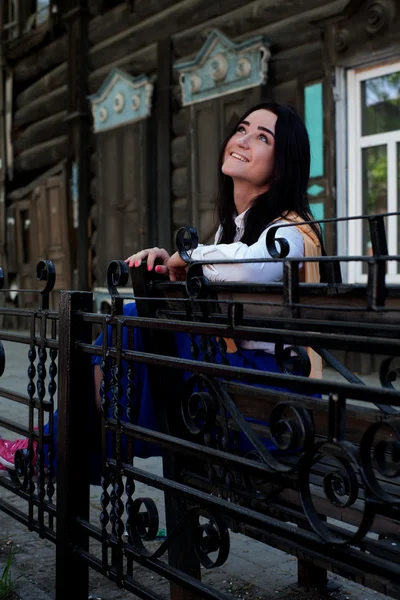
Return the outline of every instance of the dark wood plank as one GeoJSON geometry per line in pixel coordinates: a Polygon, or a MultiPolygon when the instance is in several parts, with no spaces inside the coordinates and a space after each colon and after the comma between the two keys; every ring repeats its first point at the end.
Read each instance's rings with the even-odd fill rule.
{"type": "Polygon", "coordinates": [[[186,136],[182,135],[182,136],[177,137],[172,141],[171,148],[171,157],[172,165],[176,168],[178,168],[186,165],[189,158],[189,151],[186,136]]]}
{"type": "Polygon", "coordinates": [[[191,2],[185,1],[175,3],[167,10],[157,13],[145,20],[137,23],[130,27],[126,27],[117,35],[108,37],[102,42],[93,46],[90,51],[91,68],[96,69],[115,61],[126,55],[127,51],[131,52],[148,44],[148,41],[157,42],[165,38],[196,24],[200,24],[220,15],[226,14],[235,9],[240,8],[243,4],[243,0],[227,0],[209,3],[202,0],[191,0],[191,2]]]}
{"type": "MultiPolygon", "coordinates": [[[[124,70],[133,75],[137,75],[143,73],[150,73],[155,71],[157,66],[157,44],[153,43],[137,50],[134,52],[129,54],[125,54],[118,60],[107,64],[98,69],[91,72],[89,78],[89,92],[92,93],[96,92],[112,69],[117,67],[124,70]]],[[[92,68],[89,58],[89,68],[92,68]]]]}
{"type": "Polygon", "coordinates": [[[171,44],[170,39],[166,38],[158,43],[158,76],[156,112],[157,128],[157,238],[159,246],[170,250],[172,245],[171,220],[171,140],[172,110],[170,89],[171,85],[172,54],[171,49],[171,44]]]}
{"type": "Polygon", "coordinates": [[[96,45],[109,36],[113,36],[123,31],[128,26],[135,22],[135,14],[130,11],[127,3],[123,2],[111,10],[109,10],[91,19],[89,25],[89,41],[91,45],[96,45]]]}
{"type": "Polygon", "coordinates": [[[172,173],[172,191],[175,197],[179,198],[184,197],[189,193],[188,184],[188,167],[179,167],[181,168],[174,169],[172,173]]]}
{"type": "Polygon", "coordinates": [[[16,96],[15,106],[17,110],[22,108],[27,105],[36,100],[40,97],[48,94],[54,91],[54,90],[67,84],[67,68],[66,63],[63,63],[39,79],[16,96]]]}
{"type": "Polygon", "coordinates": [[[35,171],[50,167],[67,158],[69,153],[68,150],[68,136],[65,135],[58,138],[52,139],[46,142],[37,145],[21,153],[19,156],[15,158],[14,167],[16,173],[35,171]]]}
{"type": "Polygon", "coordinates": [[[304,45],[306,46],[295,47],[271,57],[269,64],[268,78],[271,85],[279,85],[287,81],[290,81],[300,74],[308,70],[319,73],[321,77],[323,73],[322,58],[322,51],[320,41],[304,45]]]}
{"type": "Polygon", "coordinates": [[[177,112],[176,107],[172,119],[172,130],[175,136],[178,136],[186,134],[186,130],[187,116],[188,108],[183,108],[177,112]]]}
{"type": "Polygon", "coordinates": [[[34,52],[38,46],[46,42],[50,37],[50,33],[48,23],[44,23],[32,31],[6,43],[5,50],[7,57],[10,61],[16,61],[27,54],[34,52]]]}
{"type": "Polygon", "coordinates": [[[172,220],[175,236],[177,231],[180,227],[187,226],[190,222],[190,217],[191,209],[190,204],[187,198],[181,198],[179,199],[174,199],[172,207],[172,220]]]}
{"type": "Polygon", "coordinates": [[[41,95],[35,100],[16,111],[14,119],[14,126],[18,127],[42,120],[61,111],[67,110],[68,106],[68,86],[65,85],[47,94],[41,95]]]}
{"type": "Polygon", "coordinates": [[[31,81],[63,62],[67,60],[67,36],[59,38],[36,53],[29,54],[18,62],[15,66],[13,70],[15,80],[17,83],[21,83],[31,81]]]}
{"type": "Polygon", "coordinates": [[[227,10],[209,17],[207,22],[195,22],[173,34],[173,42],[174,54],[179,58],[194,54],[199,51],[205,40],[207,28],[218,27],[229,37],[235,39],[263,33],[271,42],[275,52],[288,45],[301,44],[301,37],[311,31],[311,35],[318,35],[318,29],[311,23],[316,17],[331,13],[336,7],[343,5],[343,0],[324,2],[320,0],[295,0],[289,4],[284,0],[263,0],[255,6],[254,2],[244,3],[229,13],[227,10]]]}
{"type": "Polygon", "coordinates": [[[68,127],[64,120],[68,111],[61,111],[43,120],[35,122],[24,130],[17,138],[14,144],[14,147],[17,154],[23,151],[54,138],[69,134],[68,133],[68,127]]]}
{"type": "Polygon", "coordinates": [[[96,174],[97,170],[97,155],[95,149],[94,149],[91,154],[90,157],[90,172],[94,175],[96,174]]]}

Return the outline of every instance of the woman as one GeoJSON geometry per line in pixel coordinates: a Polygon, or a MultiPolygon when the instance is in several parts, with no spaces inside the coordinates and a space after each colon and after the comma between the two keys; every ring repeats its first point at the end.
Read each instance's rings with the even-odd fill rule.
{"type": "MultiPolygon", "coordinates": [[[[269,227],[283,224],[310,221],[312,217],[307,198],[310,166],[310,147],[307,131],[302,121],[292,108],[273,103],[263,103],[248,110],[241,118],[222,146],[219,164],[219,183],[218,210],[220,222],[213,245],[201,245],[191,253],[194,260],[209,260],[210,264],[203,266],[203,273],[210,281],[229,281],[263,283],[283,280],[283,262],[270,262],[212,265],[213,260],[270,259],[266,244],[266,235],[269,227]]],[[[320,230],[314,223],[283,228],[277,231],[277,237],[281,235],[290,243],[289,257],[321,256],[323,245],[320,230]]],[[[154,248],[141,251],[126,259],[127,265],[138,267],[146,257],[149,271],[153,270],[155,258],[161,258],[164,264],[155,268],[158,273],[168,274],[171,280],[184,279],[186,274],[186,264],[177,252],[170,257],[165,249],[154,248]]],[[[320,282],[318,262],[310,262],[303,265],[301,275],[304,282],[320,282]]],[[[273,344],[263,342],[241,341],[240,349],[263,350],[272,356],[273,344]]],[[[318,355],[309,349],[312,377],[321,377],[321,361],[318,355]]],[[[269,367],[277,368],[275,360],[269,360],[269,367]]]]}
{"type": "MultiPolygon", "coordinates": [[[[312,219],[306,193],[309,179],[310,151],[308,136],[305,126],[292,108],[275,104],[260,104],[247,111],[223,144],[220,157],[219,172],[220,186],[218,200],[219,226],[214,245],[198,247],[192,254],[193,260],[208,260],[262,258],[271,258],[264,243],[268,227],[281,221],[287,223],[286,218],[307,221],[312,219]]],[[[252,264],[207,266],[203,271],[210,280],[248,281],[263,282],[278,281],[282,279],[282,262],[252,264]]],[[[148,270],[153,270],[155,258],[162,258],[164,265],[155,268],[158,273],[168,273],[171,280],[184,279],[186,265],[177,252],[171,258],[164,249],[153,248],[141,251],[126,259],[127,265],[138,267],[143,259],[147,258],[148,270]]],[[[304,242],[302,232],[294,226],[280,231],[290,243],[290,257],[304,257],[304,242]]],[[[322,246],[320,231],[313,223],[307,228],[314,237],[317,248],[322,246]]]]}
{"type": "MultiPolygon", "coordinates": [[[[247,111],[224,142],[220,156],[219,173],[220,181],[218,201],[219,226],[214,245],[200,245],[192,254],[192,259],[210,261],[203,268],[204,274],[212,281],[241,281],[265,283],[283,280],[283,266],[281,262],[271,262],[212,265],[213,261],[239,259],[270,259],[265,241],[268,228],[281,223],[310,221],[312,217],[306,195],[309,180],[310,148],[306,128],[293,108],[272,103],[263,103],[247,111]]],[[[234,344],[230,349],[229,362],[234,367],[249,367],[276,372],[280,372],[273,354],[273,345],[265,342],[242,341],[238,347],[234,344]]],[[[165,249],[153,248],[140,251],[125,260],[130,267],[138,267],[147,258],[147,269],[152,272],[156,258],[162,258],[163,265],[154,267],[156,272],[166,274],[173,281],[184,279],[186,274],[186,264],[176,252],[171,257],[165,249]]],[[[286,227],[280,232],[290,245],[289,257],[317,256],[321,254],[322,242],[319,228],[312,224],[286,227]]],[[[137,365],[134,388],[140,391],[136,400],[139,409],[138,424],[154,429],[156,425],[147,372],[145,365],[137,365]]],[[[13,468],[15,450],[27,447],[27,440],[8,441],[0,439],[0,468],[13,468]]],[[[307,281],[319,281],[318,263],[306,263],[302,278],[307,281]]],[[[159,452],[146,443],[135,442],[134,455],[145,457],[159,452]]],[[[188,336],[179,336],[177,347],[181,356],[189,356],[188,336]]],[[[311,354],[312,376],[319,376],[320,366],[318,358],[311,354]]],[[[96,390],[101,379],[99,365],[100,359],[94,359],[96,390]]],[[[136,315],[136,308],[133,302],[124,308],[124,315],[136,315]]],[[[141,348],[140,332],[136,330],[134,343],[136,350],[141,348]]],[[[124,389],[127,384],[126,373],[121,382],[124,389]]],[[[57,418],[55,414],[54,433],[56,438],[57,418]]],[[[122,345],[127,346],[126,330],[122,345]]],[[[126,407],[126,396],[120,401],[126,407]]],[[[218,352],[215,361],[222,360],[218,352]]],[[[102,344],[101,336],[95,343],[102,344]]]]}

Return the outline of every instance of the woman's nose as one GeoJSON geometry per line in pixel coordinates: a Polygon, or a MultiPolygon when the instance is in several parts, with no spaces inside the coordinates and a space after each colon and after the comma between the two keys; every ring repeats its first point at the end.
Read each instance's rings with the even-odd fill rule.
{"type": "Polygon", "coordinates": [[[247,147],[249,146],[250,136],[249,134],[245,134],[241,137],[239,137],[238,141],[238,145],[242,147],[247,147]]]}

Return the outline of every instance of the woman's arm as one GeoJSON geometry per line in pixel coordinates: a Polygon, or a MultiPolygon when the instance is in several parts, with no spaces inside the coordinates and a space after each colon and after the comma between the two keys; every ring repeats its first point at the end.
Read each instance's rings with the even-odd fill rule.
{"type": "MultiPolygon", "coordinates": [[[[265,259],[271,259],[266,246],[266,235],[268,227],[261,235],[257,242],[249,246],[241,242],[203,246],[194,250],[191,257],[197,261],[209,260],[211,264],[203,265],[203,274],[211,281],[229,281],[244,282],[265,283],[282,280],[283,274],[283,262],[236,264],[225,265],[221,264],[213,265],[212,261],[223,260],[265,259]]],[[[304,255],[304,244],[302,236],[296,227],[286,227],[277,230],[276,237],[284,237],[289,242],[290,248],[289,257],[301,259],[304,255]]]]}

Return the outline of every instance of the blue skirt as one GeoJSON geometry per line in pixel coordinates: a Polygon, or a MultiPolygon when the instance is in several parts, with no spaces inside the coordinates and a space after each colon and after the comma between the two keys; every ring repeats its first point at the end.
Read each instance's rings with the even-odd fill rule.
{"type": "MultiPolygon", "coordinates": [[[[134,394],[133,403],[138,425],[144,428],[157,431],[159,430],[157,418],[150,389],[149,372],[146,365],[142,363],[135,363],[133,383],[134,394]]],[[[280,373],[275,357],[261,350],[250,350],[238,348],[237,352],[225,355],[232,368],[248,368],[276,373],[280,373]]],[[[133,446],[133,456],[144,458],[155,456],[160,456],[162,452],[159,446],[135,438],[133,446]]],[[[177,350],[179,357],[193,360],[191,352],[191,341],[188,334],[175,334],[177,350]]],[[[121,381],[121,387],[123,391],[120,401],[122,412],[121,421],[129,421],[126,413],[127,399],[125,391],[128,385],[127,372],[127,363],[123,360],[123,375],[121,381]]],[[[91,472],[93,476],[93,483],[98,483],[100,470],[100,456],[96,454],[92,456],[91,472]]],[[[137,351],[144,351],[142,338],[140,329],[136,327],[133,331],[133,348],[137,351]]],[[[125,304],[123,312],[124,316],[137,316],[136,303],[125,304]]],[[[250,443],[242,436],[239,450],[244,453],[252,449],[250,443]]],[[[58,415],[56,410],[53,422],[54,445],[56,450],[58,415]]],[[[129,347],[128,340],[128,329],[123,327],[122,347],[126,349],[129,347]]],[[[214,362],[222,364],[222,358],[218,344],[215,344],[215,352],[214,362]]],[[[108,453],[112,457],[113,447],[112,434],[109,434],[108,453]]],[[[205,360],[198,338],[195,339],[199,348],[198,360],[205,360]]],[[[108,326],[108,345],[112,346],[112,328],[108,326]]],[[[92,361],[93,365],[99,365],[103,358],[99,356],[94,356],[92,361]]],[[[270,451],[275,447],[267,440],[263,440],[264,444],[270,451]]],[[[95,342],[96,346],[101,346],[103,342],[102,333],[95,342]]],[[[91,399],[92,416],[95,412],[94,394],[91,399]]],[[[183,372],[182,376],[185,381],[191,376],[191,372],[183,372]]],[[[44,434],[50,434],[49,425],[45,425],[44,434]]],[[[125,440],[123,444],[123,453],[125,454],[127,445],[125,440]]],[[[111,408],[108,416],[112,417],[111,408]]],[[[48,451],[45,447],[45,457],[48,451]]]]}

